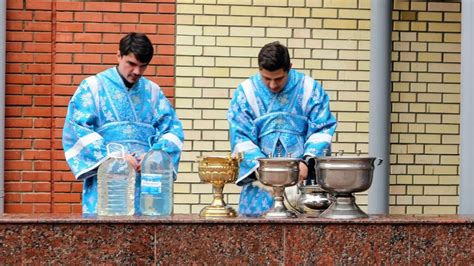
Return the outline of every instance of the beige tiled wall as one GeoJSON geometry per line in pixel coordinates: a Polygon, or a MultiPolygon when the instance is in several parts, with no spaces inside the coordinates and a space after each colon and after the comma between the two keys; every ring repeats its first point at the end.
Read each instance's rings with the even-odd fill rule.
{"type": "Polygon", "coordinates": [[[440,214],[457,212],[459,175],[459,131],[460,34],[460,3],[418,2],[396,1],[394,8],[393,50],[392,54],[393,64],[392,80],[393,84],[392,100],[391,169],[390,181],[391,185],[390,192],[391,213],[440,214]]]}
{"type": "MultiPolygon", "coordinates": [[[[223,155],[229,153],[228,126],[226,119],[226,110],[234,90],[239,83],[258,71],[256,57],[260,47],[269,42],[278,40],[288,46],[292,57],[293,67],[310,75],[321,82],[330,96],[332,109],[339,122],[333,149],[353,153],[359,150],[366,154],[368,150],[368,121],[370,34],[370,0],[178,0],[177,10],[176,65],[176,108],[185,128],[186,140],[175,191],[175,213],[196,213],[212,200],[212,185],[200,183],[195,158],[201,155],[223,155]]],[[[397,1],[394,6],[392,116],[390,194],[391,213],[455,213],[457,204],[459,117],[459,55],[460,3],[435,3],[397,1]]],[[[240,188],[231,184],[225,187],[225,199],[235,207],[238,203],[240,188]]],[[[367,195],[363,193],[356,199],[366,210],[367,195]]]]}

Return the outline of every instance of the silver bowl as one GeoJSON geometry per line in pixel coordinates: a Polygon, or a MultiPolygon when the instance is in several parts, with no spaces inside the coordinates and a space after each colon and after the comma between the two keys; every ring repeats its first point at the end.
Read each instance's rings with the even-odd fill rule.
{"type": "Polygon", "coordinates": [[[317,157],[315,166],[317,183],[325,190],[333,194],[336,199],[328,209],[321,214],[321,217],[339,219],[365,218],[368,217],[355,203],[355,198],[351,193],[361,192],[367,190],[370,186],[372,182],[375,161],[378,160],[377,166],[381,164],[383,160],[372,157],[355,157],[343,156],[341,157],[317,157]]]}
{"type": "Polygon", "coordinates": [[[299,175],[299,165],[300,159],[292,158],[277,157],[275,158],[261,158],[257,159],[260,165],[257,174],[259,181],[265,185],[273,187],[274,193],[274,204],[270,210],[265,215],[266,218],[289,218],[296,217],[295,214],[287,210],[283,203],[283,196],[284,188],[286,187],[295,185],[298,181],[299,175]]]}
{"type": "Polygon", "coordinates": [[[374,166],[374,161],[377,159],[373,157],[319,157],[316,162],[317,178],[317,182],[323,189],[332,193],[352,193],[365,191],[369,188],[372,182],[374,166]]]}
{"type": "Polygon", "coordinates": [[[260,164],[258,171],[260,183],[261,182],[266,185],[271,186],[282,186],[282,187],[295,185],[297,183],[299,175],[299,164],[300,160],[295,158],[289,158],[278,157],[274,158],[259,158],[258,160],[260,164]]]}

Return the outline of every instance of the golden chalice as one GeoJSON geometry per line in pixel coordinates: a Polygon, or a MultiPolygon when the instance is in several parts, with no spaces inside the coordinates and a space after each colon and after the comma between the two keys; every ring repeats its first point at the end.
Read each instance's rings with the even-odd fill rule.
{"type": "Polygon", "coordinates": [[[199,169],[199,176],[202,182],[211,183],[214,191],[214,198],[210,206],[207,206],[200,211],[200,217],[209,218],[236,217],[237,213],[234,209],[226,204],[223,198],[223,188],[226,183],[232,183],[236,181],[238,175],[240,158],[228,156],[205,156],[201,157],[198,157],[199,161],[198,171],[199,169]]]}

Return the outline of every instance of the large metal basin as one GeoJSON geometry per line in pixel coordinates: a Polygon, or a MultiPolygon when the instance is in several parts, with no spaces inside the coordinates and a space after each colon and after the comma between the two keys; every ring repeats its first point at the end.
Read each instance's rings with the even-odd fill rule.
{"type": "Polygon", "coordinates": [[[378,163],[379,165],[383,160],[373,157],[317,157],[315,166],[317,183],[325,190],[332,193],[352,193],[364,191],[368,189],[372,182],[374,166],[375,160],[380,160],[378,163]]]}

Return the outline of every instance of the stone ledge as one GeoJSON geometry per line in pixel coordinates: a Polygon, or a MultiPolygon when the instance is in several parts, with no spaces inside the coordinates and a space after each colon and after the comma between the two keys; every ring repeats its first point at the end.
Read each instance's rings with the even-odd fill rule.
{"type": "Polygon", "coordinates": [[[462,264],[474,264],[473,235],[474,216],[372,216],[368,219],[348,220],[350,221],[308,218],[285,220],[247,219],[243,218],[206,220],[194,215],[177,215],[167,218],[139,217],[116,217],[84,218],[80,215],[0,215],[0,256],[5,264],[77,264],[115,263],[120,264],[285,264],[462,264]]]}
{"type": "Polygon", "coordinates": [[[156,224],[213,224],[217,223],[230,224],[259,224],[263,223],[268,224],[474,224],[474,215],[370,215],[369,218],[362,219],[338,220],[323,218],[312,218],[300,217],[292,219],[280,219],[248,218],[242,217],[230,218],[208,219],[201,218],[196,214],[192,215],[186,214],[177,214],[169,217],[139,216],[117,216],[101,217],[77,214],[4,214],[0,216],[0,224],[19,223],[67,223],[65,224],[76,223],[80,224],[89,223],[120,223],[147,224],[151,223],[156,224]]]}

